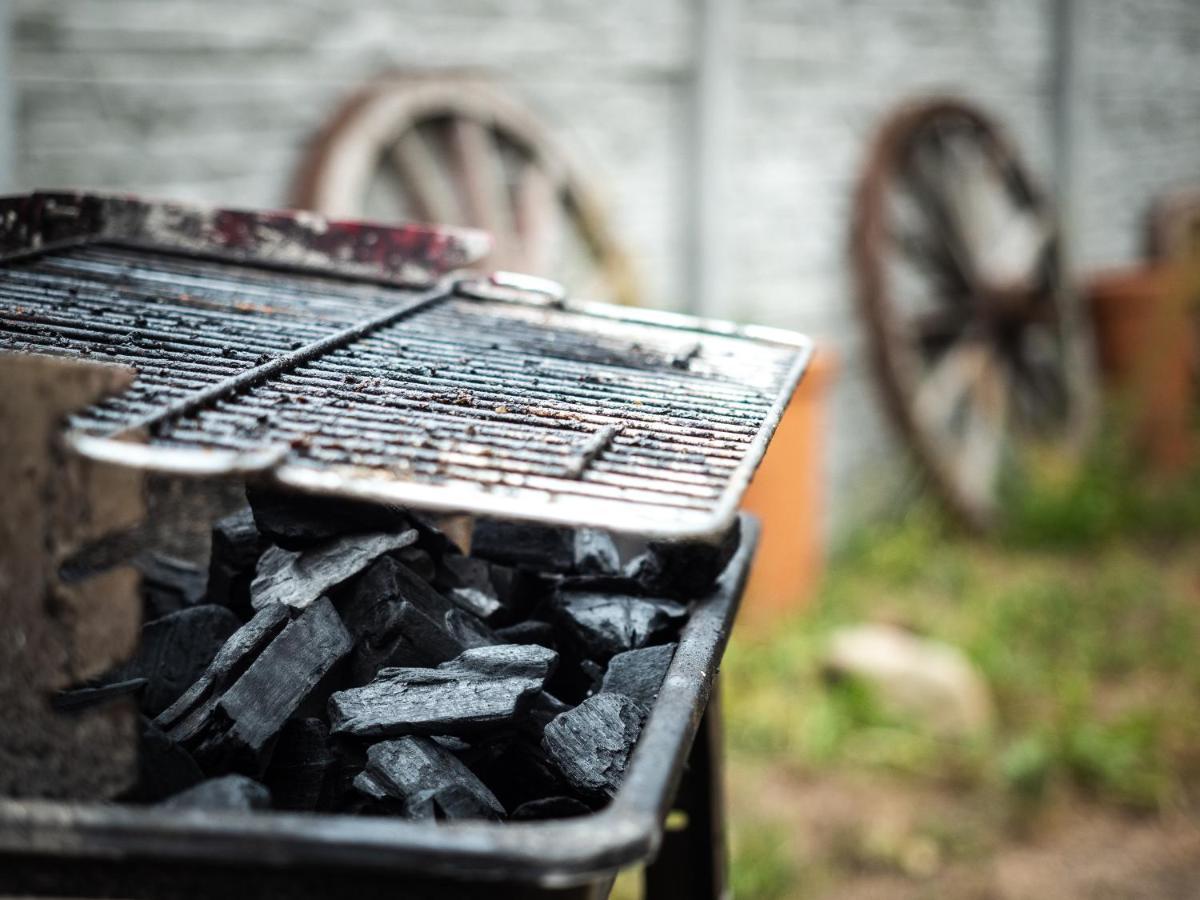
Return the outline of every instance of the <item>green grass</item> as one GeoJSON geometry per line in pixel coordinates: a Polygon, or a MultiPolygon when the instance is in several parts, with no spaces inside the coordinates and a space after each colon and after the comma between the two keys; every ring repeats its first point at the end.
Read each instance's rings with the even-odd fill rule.
{"type": "MultiPolygon", "coordinates": [[[[763,635],[736,634],[722,669],[729,751],[744,763],[786,767],[799,773],[868,772],[954,789],[1006,807],[1018,820],[1064,793],[1133,810],[1153,811],[1190,804],[1200,785],[1200,479],[1191,476],[1166,484],[1141,480],[1123,463],[1100,453],[1072,477],[1014,488],[1003,538],[991,543],[963,536],[928,505],[915,508],[899,522],[873,526],[852,537],[833,560],[820,595],[799,614],[763,635]],[[889,718],[861,684],[825,684],[820,672],[821,652],[833,628],[865,620],[899,623],[962,648],[985,676],[995,696],[999,724],[992,732],[961,740],[939,738],[914,723],[889,718]]],[[[743,855],[735,858],[735,878],[770,882],[740,894],[749,897],[778,897],[785,874],[773,837],[742,834],[743,855]]]]}

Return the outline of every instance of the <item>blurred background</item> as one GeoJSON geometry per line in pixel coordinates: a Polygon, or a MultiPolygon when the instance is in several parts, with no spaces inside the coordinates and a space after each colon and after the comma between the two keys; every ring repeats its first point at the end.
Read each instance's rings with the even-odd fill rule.
{"type": "Polygon", "coordinates": [[[790,412],[750,502],[766,518],[769,541],[724,673],[735,890],[742,897],[1192,897],[1200,883],[1200,652],[1200,488],[1195,472],[1195,241],[1200,173],[1200,6],[1192,0],[928,0],[890,3],[819,0],[355,0],[337,5],[299,0],[0,0],[0,187],[7,191],[80,187],[249,207],[308,206],[339,215],[419,218],[489,227],[501,236],[492,263],[557,276],[585,296],[802,330],[818,339],[818,363],[790,412]]]}

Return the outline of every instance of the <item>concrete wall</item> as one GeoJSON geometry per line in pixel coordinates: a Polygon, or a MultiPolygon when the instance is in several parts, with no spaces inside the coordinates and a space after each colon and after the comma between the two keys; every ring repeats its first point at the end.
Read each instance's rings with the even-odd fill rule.
{"type": "MultiPolygon", "coordinates": [[[[511,88],[551,122],[604,183],[611,208],[657,306],[688,307],[689,262],[708,250],[694,244],[694,144],[700,15],[717,0],[357,0],[345,3],[213,0],[13,0],[11,65],[16,96],[15,183],[19,186],[89,186],[251,205],[280,204],[303,143],[344,93],[388,67],[483,68],[511,88]]],[[[1011,128],[1035,173],[1052,177],[1055,65],[1054,0],[739,0],[719,43],[732,60],[721,76],[733,79],[716,133],[724,139],[714,160],[722,182],[720,221],[703,233],[719,240],[728,258],[704,276],[718,278],[713,310],[731,317],[801,328],[835,345],[842,361],[829,459],[835,509],[851,519],[898,456],[866,372],[844,258],[851,190],[872,128],[897,100],[930,90],[965,94],[989,108],[1011,128]]],[[[1200,4],[1192,0],[1079,0],[1076,163],[1079,259],[1091,267],[1136,259],[1144,213],[1152,197],[1174,184],[1200,181],[1200,4]]]]}

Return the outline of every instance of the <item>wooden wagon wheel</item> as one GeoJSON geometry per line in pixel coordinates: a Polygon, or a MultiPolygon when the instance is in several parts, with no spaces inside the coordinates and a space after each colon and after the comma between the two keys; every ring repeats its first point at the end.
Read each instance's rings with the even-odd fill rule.
{"type": "Polygon", "coordinates": [[[1093,393],[1089,354],[1071,303],[1059,283],[1057,231],[1052,212],[999,129],[985,115],[957,100],[935,100],[904,108],[886,122],[873,145],[856,199],[851,250],[859,294],[887,404],[941,496],[966,523],[981,530],[995,523],[1003,474],[1035,447],[1078,448],[1092,417],[1093,393]]]}
{"type": "Polygon", "coordinates": [[[349,98],[314,142],[297,175],[291,204],[337,217],[363,217],[479,227],[493,234],[496,246],[483,267],[521,271],[558,279],[578,296],[636,305],[640,298],[628,259],[608,227],[600,205],[568,157],[530,113],[487,84],[470,78],[395,76],[379,80],[349,98]]]}

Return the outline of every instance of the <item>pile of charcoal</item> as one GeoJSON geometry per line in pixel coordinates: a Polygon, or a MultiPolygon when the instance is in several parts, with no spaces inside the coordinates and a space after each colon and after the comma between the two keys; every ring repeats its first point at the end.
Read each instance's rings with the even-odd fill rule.
{"type": "Polygon", "coordinates": [[[67,710],[130,694],[142,711],[139,781],[122,800],[181,808],[294,810],[397,815],[412,819],[538,819],[576,816],[599,808],[614,795],[663,680],[691,600],[706,593],[737,547],[736,528],[718,545],[645,542],[622,555],[608,534],[479,519],[472,528],[469,556],[419,514],[395,508],[250,491],[247,508],[214,524],[208,570],[160,556],[140,560],[146,617],[139,649],[130,661],[100,681],[60,694],[57,704],[67,710]]]}

